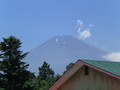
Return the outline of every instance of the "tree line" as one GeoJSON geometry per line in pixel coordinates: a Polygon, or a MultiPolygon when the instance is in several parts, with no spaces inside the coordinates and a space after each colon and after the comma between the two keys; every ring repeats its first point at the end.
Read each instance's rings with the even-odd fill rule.
{"type": "MultiPolygon", "coordinates": [[[[11,37],[5,38],[4,37],[2,42],[0,42],[0,90],[47,90],[62,76],[58,74],[56,75],[55,76],[55,72],[51,69],[50,64],[46,63],[48,62],[43,62],[42,66],[38,68],[39,72],[38,76],[35,76],[35,74],[27,70],[27,69],[29,66],[30,65],[23,61],[23,60],[26,56],[28,53],[29,52],[24,53],[20,50],[21,48],[22,42],[17,38],[13,36],[9,36],[11,37]]],[[[66,66],[66,71],[65,69],[64,73],[74,64],[72,63],[71,63],[66,66]]]]}

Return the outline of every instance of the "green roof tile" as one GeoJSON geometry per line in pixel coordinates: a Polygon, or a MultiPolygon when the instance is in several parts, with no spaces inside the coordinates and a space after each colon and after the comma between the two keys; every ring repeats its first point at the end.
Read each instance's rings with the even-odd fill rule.
{"type": "Polygon", "coordinates": [[[116,75],[119,76],[120,76],[120,62],[104,61],[100,61],[92,60],[79,60],[81,61],[96,67],[111,73],[116,75]]]}

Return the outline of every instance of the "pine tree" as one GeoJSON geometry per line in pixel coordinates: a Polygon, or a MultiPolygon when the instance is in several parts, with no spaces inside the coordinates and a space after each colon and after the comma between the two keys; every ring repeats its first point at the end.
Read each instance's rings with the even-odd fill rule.
{"type": "Polygon", "coordinates": [[[21,49],[20,51],[21,45],[22,44],[19,39],[18,39],[13,36],[9,36],[11,37],[5,38],[4,37],[2,42],[0,42],[0,86],[1,88],[5,88],[5,90],[24,90],[24,86],[25,82],[29,79],[29,71],[26,70],[29,65],[22,61],[24,58],[28,53],[22,53],[21,49]]]}

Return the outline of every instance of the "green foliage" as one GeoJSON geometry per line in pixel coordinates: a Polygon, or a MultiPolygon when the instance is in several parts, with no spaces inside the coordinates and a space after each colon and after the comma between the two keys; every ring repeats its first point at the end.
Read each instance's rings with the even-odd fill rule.
{"type": "Polygon", "coordinates": [[[47,62],[43,62],[43,65],[40,67],[39,68],[38,83],[38,86],[39,90],[49,90],[47,89],[51,87],[50,86],[55,82],[54,72],[50,67],[50,66],[47,62]]]}
{"type": "Polygon", "coordinates": [[[59,80],[61,76],[62,75],[57,74],[56,76],[55,74],[55,82],[59,80]]]}
{"type": "Polygon", "coordinates": [[[4,88],[0,88],[0,90],[6,90],[4,88]]]}
{"type": "Polygon", "coordinates": [[[43,64],[40,68],[39,66],[39,76],[38,76],[41,80],[45,80],[46,78],[50,78],[54,77],[54,72],[50,67],[50,66],[47,62],[43,62],[43,64]]]}
{"type": "Polygon", "coordinates": [[[30,79],[27,81],[26,81],[24,86],[25,90],[37,90],[36,86],[37,84],[37,79],[35,75],[33,74],[35,73],[30,73],[30,77],[29,75],[30,79]]]}
{"type": "Polygon", "coordinates": [[[74,64],[75,63],[69,63],[66,67],[66,69],[63,73],[63,74],[67,72],[74,64]]]}
{"type": "Polygon", "coordinates": [[[3,38],[3,42],[0,42],[0,61],[1,59],[0,64],[0,86],[1,88],[5,88],[5,90],[24,90],[25,88],[23,87],[26,81],[29,80],[30,74],[30,72],[26,70],[29,65],[22,61],[22,59],[29,53],[22,53],[22,51],[20,49],[22,42],[21,44],[20,40],[12,36],[11,36],[7,38],[3,38]]]}
{"type": "Polygon", "coordinates": [[[69,70],[74,64],[75,63],[70,63],[66,66],[66,70],[69,70]]]}
{"type": "Polygon", "coordinates": [[[37,90],[36,86],[37,84],[37,79],[35,78],[31,78],[30,80],[25,83],[24,88],[26,88],[26,90],[37,90]]]}

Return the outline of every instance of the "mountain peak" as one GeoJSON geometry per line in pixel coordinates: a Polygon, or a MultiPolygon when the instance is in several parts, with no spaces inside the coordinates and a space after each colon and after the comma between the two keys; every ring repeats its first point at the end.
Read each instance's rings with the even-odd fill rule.
{"type": "Polygon", "coordinates": [[[26,59],[30,65],[30,70],[37,72],[38,71],[38,67],[40,67],[40,66],[44,61],[48,62],[55,71],[57,73],[61,73],[65,70],[65,66],[71,62],[76,62],[76,60],[81,59],[102,60],[104,59],[100,56],[107,54],[101,50],[94,47],[72,36],[56,36],[54,37],[53,37],[48,40],[42,44],[38,46],[38,47],[31,51],[29,55],[28,55],[26,59]]]}
{"type": "Polygon", "coordinates": [[[66,35],[62,36],[57,36],[50,38],[56,41],[57,42],[61,41],[65,42],[69,40],[76,39],[75,37],[68,35],[64,36],[66,35]]]}

